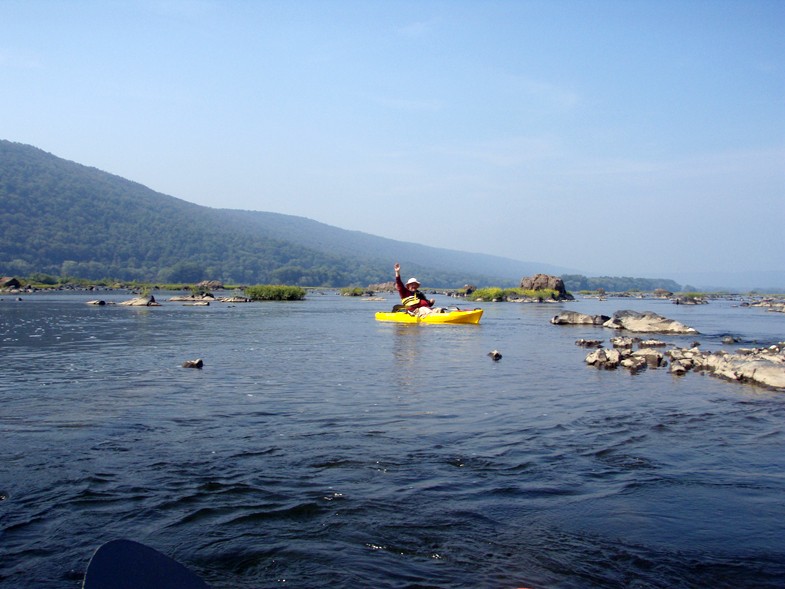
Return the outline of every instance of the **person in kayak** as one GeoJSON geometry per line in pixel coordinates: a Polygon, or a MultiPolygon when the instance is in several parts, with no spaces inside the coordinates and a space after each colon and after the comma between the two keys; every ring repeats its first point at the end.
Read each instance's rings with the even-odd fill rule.
{"type": "Polygon", "coordinates": [[[429,299],[419,290],[420,282],[415,278],[411,278],[404,284],[400,276],[400,264],[396,262],[394,266],[395,272],[395,282],[396,288],[401,298],[401,304],[405,307],[406,311],[419,315],[424,315],[433,311],[434,299],[429,299]]]}

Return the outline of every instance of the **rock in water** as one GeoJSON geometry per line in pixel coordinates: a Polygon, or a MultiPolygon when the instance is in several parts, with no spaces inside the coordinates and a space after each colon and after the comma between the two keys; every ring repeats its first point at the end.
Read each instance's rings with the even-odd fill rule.
{"type": "Polygon", "coordinates": [[[552,318],[550,322],[555,325],[602,325],[611,318],[604,315],[590,315],[573,311],[563,311],[552,318]]]}
{"type": "Polygon", "coordinates": [[[622,329],[633,332],[693,334],[698,333],[695,329],[684,325],[677,321],[666,318],[652,312],[645,312],[641,313],[629,310],[623,310],[615,312],[613,317],[604,323],[604,327],[615,329],[622,329]]]}

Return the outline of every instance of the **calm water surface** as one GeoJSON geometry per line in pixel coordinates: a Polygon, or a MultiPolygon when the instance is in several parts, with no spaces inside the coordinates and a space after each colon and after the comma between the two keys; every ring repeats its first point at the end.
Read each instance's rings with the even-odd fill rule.
{"type": "MultiPolygon", "coordinates": [[[[408,326],[374,322],[373,312],[391,306],[325,293],[301,302],[191,307],[166,302],[161,308],[95,307],[84,304],[96,295],[34,295],[0,300],[0,562],[0,587],[77,588],[92,552],[103,542],[122,537],[144,542],[185,563],[216,588],[361,587],[387,588],[784,587],[785,579],[785,394],[696,374],[676,378],[663,369],[641,372],[599,371],[583,363],[586,351],[573,343],[580,338],[610,338],[614,333],[599,327],[556,327],[547,321],[562,308],[609,315],[620,309],[651,310],[697,328],[701,336],[660,338],[684,346],[697,339],[704,349],[720,349],[723,334],[735,335],[747,346],[785,340],[785,316],[722,301],[699,307],[676,306],[662,301],[619,299],[551,305],[488,304],[480,326],[408,326]],[[181,369],[183,360],[204,358],[203,370],[181,369]],[[504,357],[496,364],[485,354],[496,347],[504,357]]],[[[131,297],[110,293],[105,299],[120,301],[131,297]]]]}

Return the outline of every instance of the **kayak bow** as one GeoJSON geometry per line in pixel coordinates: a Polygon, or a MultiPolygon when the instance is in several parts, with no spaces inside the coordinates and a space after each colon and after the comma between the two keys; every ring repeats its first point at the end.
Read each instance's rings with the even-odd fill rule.
{"type": "Polygon", "coordinates": [[[89,562],[82,585],[83,589],[158,589],[162,588],[173,589],[211,589],[208,585],[194,573],[181,564],[152,548],[130,540],[121,539],[108,542],[99,547],[89,562]]]}

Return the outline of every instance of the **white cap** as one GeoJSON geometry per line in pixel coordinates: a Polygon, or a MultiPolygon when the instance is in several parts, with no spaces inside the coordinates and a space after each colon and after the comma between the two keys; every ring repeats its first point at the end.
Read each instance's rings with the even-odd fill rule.
{"type": "Polygon", "coordinates": [[[412,277],[406,282],[406,286],[411,285],[409,284],[415,283],[419,285],[420,283],[416,278],[412,277]]]}

